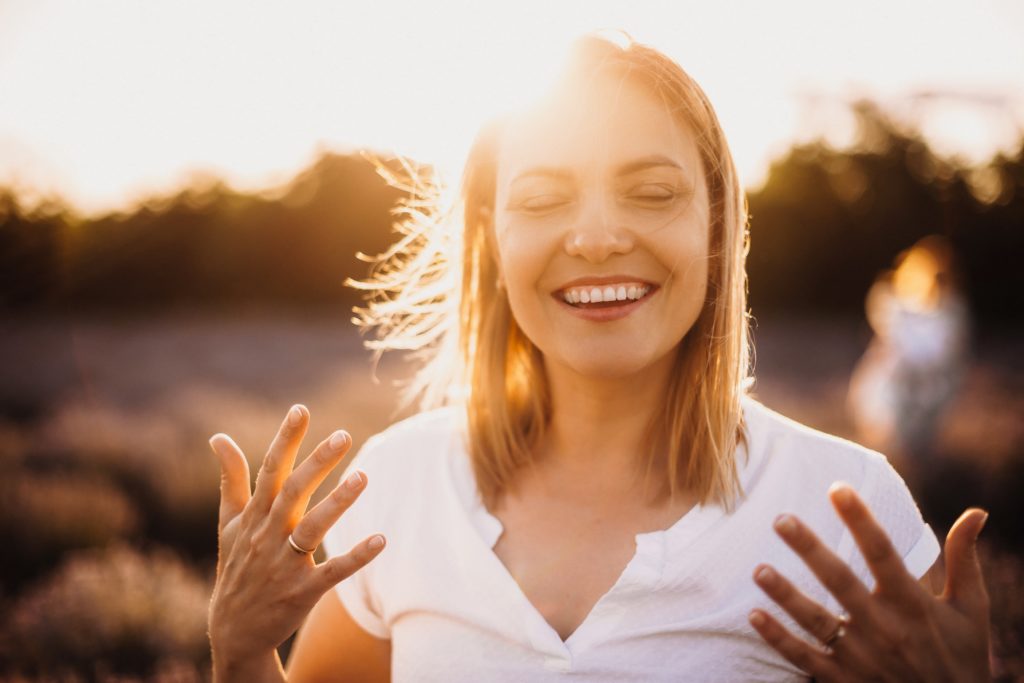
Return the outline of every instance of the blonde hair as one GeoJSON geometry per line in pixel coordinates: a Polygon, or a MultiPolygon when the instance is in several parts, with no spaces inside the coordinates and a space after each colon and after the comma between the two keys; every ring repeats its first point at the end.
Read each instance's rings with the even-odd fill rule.
{"type": "MultiPolygon", "coordinates": [[[[371,280],[354,285],[370,292],[367,308],[357,309],[357,325],[377,329],[377,338],[366,344],[376,351],[402,349],[416,352],[426,364],[409,388],[409,398],[421,397],[421,408],[460,402],[466,409],[469,447],[479,491],[488,505],[513,484],[517,472],[530,462],[550,417],[550,395],[541,354],[516,323],[498,281],[492,218],[496,187],[497,144],[504,124],[500,119],[484,127],[475,140],[465,166],[459,201],[451,210],[440,210],[441,188],[407,164],[404,179],[390,178],[409,192],[411,199],[399,208],[401,240],[378,259],[371,280]]],[[[673,497],[684,490],[693,493],[702,504],[716,502],[730,508],[740,491],[735,454],[744,438],[740,400],[749,379],[745,259],[748,243],[746,203],[722,129],[704,92],[677,64],[657,50],[630,41],[622,46],[601,37],[589,36],[579,40],[560,82],[582,82],[608,69],[659,97],[696,137],[706,181],[711,212],[707,296],[697,320],[679,345],[666,399],[666,412],[652,416],[646,472],[658,471],[659,493],[673,497]]]]}

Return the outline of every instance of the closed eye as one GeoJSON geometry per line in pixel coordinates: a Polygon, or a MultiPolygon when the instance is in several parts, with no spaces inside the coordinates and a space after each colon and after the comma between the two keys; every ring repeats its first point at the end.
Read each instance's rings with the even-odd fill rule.
{"type": "Polygon", "coordinates": [[[654,184],[646,184],[632,189],[626,196],[628,199],[650,204],[666,204],[671,202],[678,198],[679,194],[674,187],[668,185],[654,184]]]}
{"type": "Polygon", "coordinates": [[[530,197],[516,204],[512,209],[531,214],[544,214],[561,208],[569,204],[571,200],[563,195],[537,195],[539,196],[530,197]]]}

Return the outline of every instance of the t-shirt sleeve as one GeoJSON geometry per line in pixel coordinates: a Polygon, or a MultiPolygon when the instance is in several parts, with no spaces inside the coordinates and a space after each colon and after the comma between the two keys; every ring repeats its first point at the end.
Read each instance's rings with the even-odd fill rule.
{"type": "MultiPolygon", "coordinates": [[[[935,562],[940,553],[940,547],[934,531],[923,519],[919,509],[904,481],[883,456],[875,454],[869,460],[865,477],[858,492],[880,524],[886,531],[909,572],[916,578],[921,578],[935,562]]],[[[850,550],[850,565],[870,589],[874,587],[874,579],[848,529],[844,538],[844,543],[850,550]]]]}
{"type": "MultiPolygon", "coordinates": [[[[341,481],[357,469],[365,472],[369,482],[359,497],[326,534],[323,544],[328,558],[345,554],[370,535],[381,531],[379,495],[385,488],[375,466],[376,442],[372,437],[362,448],[346,469],[341,481]]],[[[377,638],[390,639],[390,630],[382,615],[381,607],[375,587],[376,571],[375,562],[379,561],[379,557],[335,586],[335,590],[349,615],[364,630],[377,638]]]]}

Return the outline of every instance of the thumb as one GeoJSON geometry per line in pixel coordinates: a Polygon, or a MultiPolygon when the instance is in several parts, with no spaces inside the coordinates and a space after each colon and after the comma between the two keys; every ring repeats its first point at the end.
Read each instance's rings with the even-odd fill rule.
{"type": "Polygon", "coordinates": [[[947,576],[945,596],[948,600],[961,605],[971,611],[988,610],[988,598],[980,563],[976,548],[976,541],[988,517],[988,513],[978,508],[972,508],[965,511],[954,524],[947,535],[944,551],[946,556],[947,576]]]}
{"type": "Polygon", "coordinates": [[[220,492],[219,527],[222,531],[229,521],[240,513],[251,497],[250,478],[248,463],[242,451],[232,439],[225,434],[220,433],[213,436],[209,441],[211,448],[219,460],[221,469],[220,492]]]}

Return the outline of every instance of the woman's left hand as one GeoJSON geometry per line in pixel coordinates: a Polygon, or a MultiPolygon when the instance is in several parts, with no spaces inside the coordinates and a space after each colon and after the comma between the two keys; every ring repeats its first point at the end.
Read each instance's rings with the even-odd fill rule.
{"type": "Polygon", "coordinates": [[[775,530],[801,558],[847,612],[840,618],[810,598],[770,566],[760,565],[753,576],[758,586],[802,627],[821,642],[815,645],[799,638],[764,610],[754,609],[749,620],[761,636],[786,659],[820,681],[991,681],[989,665],[989,600],[974,545],[988,515],[978,508],[966,510],[950,530],[945,545],[947,576],[944,592],[937,597],[923,587],[906,569],[902,559],[863,501],[848,485],[834,485],[830,491],[831,501],[858,545],[877,583],[870,592],[857,576],[797,518],[785,514],[775,521],[775,530]]]}

